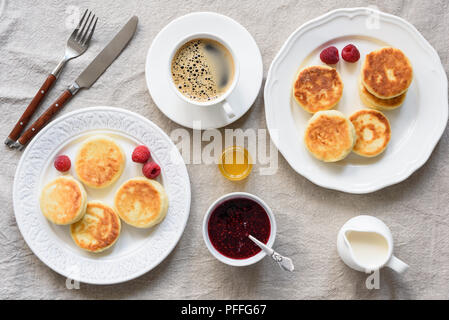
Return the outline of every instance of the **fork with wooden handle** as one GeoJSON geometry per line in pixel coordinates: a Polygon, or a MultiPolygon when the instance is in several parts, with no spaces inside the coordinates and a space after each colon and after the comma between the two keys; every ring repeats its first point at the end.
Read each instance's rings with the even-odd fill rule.
{"type": "Polygon", "coordinates": [[[66,45],[64,57],[50,75],[49,74],[44,83],[40,88],[6,139],[5,144],[12,148],[15,142],[19,137],[21,133],[26,126],[41,102],[61,72],[64,66],[68,61],[81,55],[87,50],[89,43],[94,31],[98,18],[95,18],[94,14],[86,9],[77,26],[70,36],[66,45]]]}
{"type": "Polygon", "coordinates": [[[51,119],[55,114],[61,110],[65,103],[81,89],[89,89],[103,73],[113,62],[127,45],[133,36],[137,28],[138,18],[135,16],[128,21],[114,37],[103,49],[89,64],[73,82],[59,97],[22,135],[11,147],[22,150],[26,145],[51,119]]]}

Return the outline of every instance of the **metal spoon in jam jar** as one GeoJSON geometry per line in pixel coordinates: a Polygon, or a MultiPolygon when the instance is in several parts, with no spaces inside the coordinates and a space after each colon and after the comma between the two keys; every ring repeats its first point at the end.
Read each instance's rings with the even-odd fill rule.
{"type": "Polygon", "coordinates": [[[251,235],[249,235],[249,239],[251,240],[264,251],[267,255],[271,256],[272,259],[277,262],[281,269],[286,271],[290,271],[290,272],[294,271],[294,266],[292,260],[292,259],[283,256],[276,252],[271,248],[267,246],[263,243],[251,235]]]}

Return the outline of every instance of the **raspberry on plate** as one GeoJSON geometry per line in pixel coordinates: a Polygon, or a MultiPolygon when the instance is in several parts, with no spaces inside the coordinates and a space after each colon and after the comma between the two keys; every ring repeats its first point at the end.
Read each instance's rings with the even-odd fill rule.
{"type": "Polygon", "coordinates": [[[54,161],[54,166],[58,171],[63,172],[67,172],[71,167],[71,161],[69,157],[65,155],[60,155],[56,157],[54,161]]]}
{"type": "Polygon", "coordinates": [[[142,171],[145,177],[146,177],[150,179],[155,179],[160,174],[161,170],[160,166],[156,163],[154,161],[150,161],[143,166],[142,171]]]}
{"type": "Polygon", "coordinates": [[[352,63],[357,62],[360,58],[360,53],[358,49],[352,44],[348,44],[350,45],[345,46],[342,51],[342,58],[346,61],[352,63]]]}
{"type": "Polygon", "coordinates": [[[320,57],[321,61],[327,64],[334,64],[338,63],[339,59],[339,53],[338,49],[334,46],[331,46],[325,49],[320,53],[320,57]]]}
{"type": "Polygon", "coordinates": [[[141,163],[146,163],[149,159],[151,155],[150,151],[146,146],[142,145],[140,145],[135,148],[132,154],[132,159],[134,162],[141,163]]]}

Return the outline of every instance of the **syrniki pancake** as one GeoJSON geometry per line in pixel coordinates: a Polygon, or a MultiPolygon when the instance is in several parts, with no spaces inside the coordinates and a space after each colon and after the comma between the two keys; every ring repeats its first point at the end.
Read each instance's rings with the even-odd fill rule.
{"type": "Polygon", "coordinates": [[[56,178],[46,185],[44,187],[41,192],[40,199],[40,205],[43,215],[52,222],[59,225],[65,225],[73,223],[81,219],[85,213],[87,200],[87,196],[83,186],[71,176],[61,176],[56,178]]]}
{"type": "Polygon", "coordinates": [[[86,212],[83,218],[79,221],[71,225],[70,229],[72,238],[78,247],[91,252],[100,252],[105,250],[112,246],[117,240],[120,234],[121,228],[121,223],[118,214],[110,207],[99,201],[88,201],[86,212]]]}
{"type": "Polygon", "coordinates": [[[390,99],[401,95],[405,93],[411,84],[413,77],[413,70],[410,61],[401,50],[395,48],[387,47],[372,52],[368,54],[362,67],[362,83],[369,92],[375,96],[382,99],[390,99]]]}
{"type": "Polygon", "coordinates": [[[351,151],[356,140],[355,130],[352,124],[341,112],[334,110],[317,112],[309,121],[305,132],[304,139],[307,149],[318,159],[327,162],[335,162],[344,159],[351,151]]]}
{"type": "Polygon", "coordinates": [[[95,136],[84,141],[77,154],[75,162],[75,168],[78,178],[86,185],[93,188],[104,188],[112,184],[119,178],[123,171],[125,163],[125,157],[119,145],[111,138],[104,136],[95,136]]]}
{"type": "Polygon", "coordinates": [[[308,113],[315,113],[319,111],[328,110],[334,107],[341,99],[343,91],[343,83],[338,72],[333,68],[326,66],[311,66],[300,70],[293,86],[293,95],[298,104],[304,108],[308,113]]]}
{"type": "Polygon", "coordinates": [[[363,103],[368,107],[380,110],[394,110],[402,105],[406,97],[406,92],[396,97],[389,99],[381,99],[377,97],[372,94],[365,88],[360,81],[359,87],[359,91],[360,97],[363,103]]]}
{"type": "Polygon", "coordinates": [[[126,223],[139,228],[149,228],[161,222],[164,218],[168,209],[168,199],[165,190],[161,184],[154,180],[141,177],[130,179],[122,184],[115,195],[114,203],[117,211],[120,216],[126,223]]]}
{"type": "Polygon", "coordinates": [[[383,152],[389,143],[391,136],[391,131],[389,121],[382,112],[375,110],[366,109],[355,112],[350,118],[350,119],[354,126],[356,131],[357,139],[356,143],[353,149],[354,152],[365,157],[373,157],[383,152]]]}

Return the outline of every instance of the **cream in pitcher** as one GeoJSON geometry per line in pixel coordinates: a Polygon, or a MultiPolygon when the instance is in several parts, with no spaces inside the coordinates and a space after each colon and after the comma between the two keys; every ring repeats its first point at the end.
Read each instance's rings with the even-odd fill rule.
{"type": "Polygon", "coordinates": [[[408,265],[397,258],[393,255],[393,239],[390,229],[380,220],[374,217],[365,215],[361,215],[353,218],[346,222],[340,230],[337,239],[337,246],[338,252],[343,261],[350,267],[356,270],[364,272],[377,270],[385,266],[387,266],[400,274],[408,269],[408,265]]]}
{"type": "Polygon", "coordinates": [[[360,263],[358,264],[374,269],[383,264],[387,260],[388,256],[389,248],[387,240],[382,236],[374,232],[369,232],[349,231],[345,234],[355,259],[360,263]]]}

